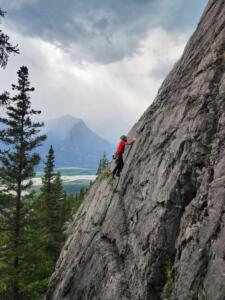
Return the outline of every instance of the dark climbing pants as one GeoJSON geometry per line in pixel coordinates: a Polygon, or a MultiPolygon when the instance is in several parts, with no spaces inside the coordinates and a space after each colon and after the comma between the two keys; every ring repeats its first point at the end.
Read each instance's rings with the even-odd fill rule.
{"type": "Polygon", "coordinates": [[[113,175],[117,175],[120,176],[120,173],[123,168],[124,164],[122,154],[117,156],[119,157],[116,159],[116,165],[113,171],[113,175]]]}

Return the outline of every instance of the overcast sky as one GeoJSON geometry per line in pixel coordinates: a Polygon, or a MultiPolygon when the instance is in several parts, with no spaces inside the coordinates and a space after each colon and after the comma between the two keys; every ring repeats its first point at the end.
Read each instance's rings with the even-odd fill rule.
{"type": "Polygon", "coordinates": [[[12,41],[19,44],[21,55],[11,57],[7,68],[0,71],[1,92],[10,88],[10,84],[16,81],[16,72],[21,65],[28,65],[31,83],[37,89],[32,97],[34,106],[43,112],[42,116],[46,120],[68,114],[81,118],[95,131],[115,142],[120,134],[126,133],[152,102],[163,80],[180,56],[188,39],[196,27],[208,0],[0,0],[0,7],[8,13],[1,26],[10,36],[12,41]]]}

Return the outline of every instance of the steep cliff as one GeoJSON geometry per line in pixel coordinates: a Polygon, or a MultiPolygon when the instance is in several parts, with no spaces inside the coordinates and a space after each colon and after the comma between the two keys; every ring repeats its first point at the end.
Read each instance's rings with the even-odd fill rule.
{"type": "Polygon", "coordinates": [[[175,299],[184,300],[198,299],[225,300],[225,114],[225,0],[210,0],[196,31],[189,42],[182,57],[164,82],[154,102],[133,129],[131,135],[136,132],[137,140],[131,149],[127,151],[125,165],[120,179],[113,181],[108,178],[102,178],[96,181],[71,225],[70,236],[63,249],[50,284],[47,299],[139,300],[175,299]]]}

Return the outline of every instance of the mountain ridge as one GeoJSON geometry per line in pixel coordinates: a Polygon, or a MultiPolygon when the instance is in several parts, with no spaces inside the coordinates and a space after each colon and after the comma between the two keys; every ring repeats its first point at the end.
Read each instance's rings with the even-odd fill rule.
{"type": "Polygon", "coordinates": [[[45,121],[45,127],[44,131],[48,134],[48,133],[53,131],[56,134],[63,139],[69,132],[72,128],[74,126],[79,122],[82,121],[80,118],[76,118],[71,115],[67,114],[60,117],[45,121]]]}
{"type": "Polygon", "coordinates": [[[46,127],[44,131],[47,135],[47,140],[44,145],[40,149],[41,156],[43,160],[51,144],[55,150],[56,164],[57,167],[66,167],[76,165],[79,167],[94,167],[96,168],[103,153],[106,152],[107,156],[110,158],[114,150],[114,146],[112,145],[89,128],[82,119],[75,118],[70,115],[66,115],[59,118],[54,119],[46,123],[46,127]]]}

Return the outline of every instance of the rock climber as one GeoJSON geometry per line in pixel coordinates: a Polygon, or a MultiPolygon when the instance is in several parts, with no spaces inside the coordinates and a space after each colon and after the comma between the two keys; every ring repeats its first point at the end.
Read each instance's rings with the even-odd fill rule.
{"type": "Polygon", "coordinates": [[[116,165],[113,171],[112,172],[112,176],[114,179],[115,175],[119,177],[120,175],[121,170],[122,170],[124,165],[123,158],[123,154],[127,145],[132,145],[135,141],[137,139],[133,139],[133,140],[128,142],[127,137],[128,136],[123,135],[120,137],[120,141],[118,145],[117,150],[114,156],[113,157],[116,161],[116,165]]]}

